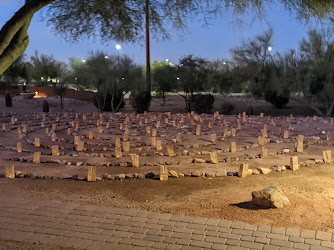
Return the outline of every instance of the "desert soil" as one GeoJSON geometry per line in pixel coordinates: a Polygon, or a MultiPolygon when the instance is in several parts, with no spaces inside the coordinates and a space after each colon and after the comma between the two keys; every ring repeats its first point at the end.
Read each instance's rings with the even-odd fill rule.
{"type": "MultiPolygon", "coordinates": [[[[327,230],[334,227],[334,167],[330,164],[302,167],[297,171],[273,172],[267,175],[251,175],[246,178],[232,177],[199,178],[193,177],[171,178],[165,182],[149,179],[106,180],[95,182],[69,180],[17,178],[13,180],[0,177],[0,199],[10,196],[28,199],[40,199],[129,208],[133,208],[194,216],[220,218],[243,221],[252,224],[266,224],[278,226],[318,230],[327,230]],[[282,209],[263,209],[250,204],[252,192],[272,185],[280,187],[290,200],[291,204],[282,209]]],[[[146,156],[140,158],[143,165],[137,169],[126,167],[103,167],[98,163],[130,161],[128,156],[118,159],[111,157],[103,157],[71,156],[72,150],[65,147],[73,145],[73,135],[67,135],[67,128],[71,127],[70,120],[66,120],[59,111],[57,98],[48,98],[51,107],[48,128],[53,123],[56,116],[61,116],[61,124],[58,125],[57,138],[64,138],[64,141],[51,142],[50,135],[45,134],[45,128],[39,128],[42,116],[41,99],[35,99],[28,101],[15,97],[13,108],[4,108],[4,99],[0,98],[0,111],[4,113],[0,120],[0,124],[6,123],[7,132],[0,131],[0,172],[3,176],[5,164],[15,164],[15,169],[27,173],[52,176],[73,175],[87,175],[86,164],[80,166],[46,163],[37,165],[29,162],[35,147],[28,142],[39,136],[42,145],[55,145],[64,146],[64,154],[58,157],[62,160],[75,162],[82,161],[97,165],[97,175],[109,174],[114,175],[122,173],[145,173],[152,172],[159,175],[159,165],[167,162],[168,170],[174,170],[179,173],[195,170],[208,173],[237,172],[242,161],[195,164],[191,162],[193,158],[210,159],[209,155],[197,155],[196,151],[207,151],[220,150],[219,159],[247,154],[254,156],[261,154],[261,147],[245,148],[256,143],[264,124],[269,124],[269,140],[265,147],[274,154],[263,159],[255,157],[247,161],[251,169],[281,165],[289,165],[290,156],[298,155],[300,163],[310,159],[322,159],[322,151],[333,147],[331,138],[327,141],[323,131],[334,133],[333,127],[328,119],[316,119],[301,117],[294,117],[291,126],[289,139],[283,139],[278,128],[288,129],[289,125],[283,115],[288,116],[292,113],[296,115],[315,115],[303,105],[296,103],[289,104],[286,110],[273,110],[270,105],[261,101],[239,97],[229,99],[236,104],[236,112],[243,112],[251,103],[257,115],[261,112],[280,116],[274,118],[276,125],[271,127],[268,117],[251,116],[235,137],[228,137],[222,140],[225,127],[237,127],[238,115],[225,116],[215,122],[212,129],[207,129],[207,122],[212,120],[213,115],[204,115],[203,134],[197,138],[202,147],[197,150],[192,148],[196,126],[178,129],[174,126],[158,128],[158,136],[164,144],[173,145],[177,153],[186,150],[196,155],[170,157],[164,156],[146,156]],[[15,152],[17,140],[17,128],[21,126],[21,122],[26,122],[34,130],[26,134],[22,140],[22,147],[27,152],[19,153],[15,152]],[[287,148],[293,151],[296,138],[300,133],[305,136],[303,153],[275,154],[287,148]],[[235,153],[224,152],[229,146],[231,141],[236,141],[239,151],[235,153]],[[183,143],[171,142],[178,132],[182,132],[183,143]],[[210,133],[216,133],[219,140],[216,144],[210,143],[210,133]],[[9,160],[16,157],[26,158],[28,162],[14,162],[9,160]],[[11,114],[18,119],[16,125],[10,125],[11,114]],[[222,125],[224,119],[226,124],[222,125]]],[[[93,121],[90,127],[82,127],[77,134],[87,136],[89,132],[94,132],[97,138],[93,139],[96,144],[85,146],[89,153],[110,153],[113,149],[112,143],[116,135],[122,137],[123,131],[119,129],[119,120],[112,122],[108,133],[98,134],[96,124],[98,117],[98,110],[90,103],[66,98],[65,111],[74,116],[74,112],[87,113],[97,112],[96,116],[87,116],[93,121]],[[101,147],[107,147],[106,152],[101,147]]],[[[144,134],[146,123],[141,129],[135,121],[136,116],[129,113],[133,111],[127,103],[122,117],[131,116],[134,122],[129,124],[132,148],[143,147],[142,151],[134,151],[130,153],[152,152],[156,151],[148,146],[137,146],[142,142],[150,143],[150,135],[144,134]]],[[[162,106],[162,100],[154,100],[151,107],[154,112],[172,112],[171,119],[180,120],[182,116],[187,119],[181,98],[173,96],[162,106]]],[[[49,148],[40,148],[44,160],[52,159],[49,148]]],[[[148,113],[147,117],[159,115],[156,113],[148,113]]],[[[110,114],[104,115],[104,125],[110,114]]]]}

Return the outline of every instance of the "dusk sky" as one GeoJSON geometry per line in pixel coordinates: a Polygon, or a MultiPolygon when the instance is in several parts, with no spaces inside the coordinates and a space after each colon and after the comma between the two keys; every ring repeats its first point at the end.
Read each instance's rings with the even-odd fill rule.
{"type": "MultiPolygon", "coordinates": [[[[236,24],[231,13],[217,19],[208,27],[204,27],[202,22],[195,20],[189,20],[188,31],[182,33],[176,32],[171,33],[172,39],[158,42],[152,39],[151,44],[151,61],[161,61],[167,59],[176,64],[183,55],[191,54],[212,60],[220,58],[227,59],[231,59],[230,48],[240,44],[243,40],[263,32],[271,26],[274,28],[273,51],[283,51],[290,48],[298,49],[298,42],[307,35],[308,29],[316,27],[313,25],[309,25],[296,21],[296,18],[286,11],[279,5],[274,5],[267,11],[267,16],[265,20],[254,19],[249,15],[243,17],[243,25],[236,24]]],[[[53,54],[56,59],[68,62],[68,58],[73,57],[84,59],[88,57],[90,51],[101,50],[108,54],[117,54],[115,47],[117,41],[111,41],[107,44],[103,44],[99,42],[99,38],[88,40],[89,39],[82,40],[78,43],[68,43],[60,36],[54,34],[51,27],[47,26],[45,21],[41,21],[41,13],[37,13],[34,17],[29,29],[30,43],[26,51],[27,56],[32,55],[36,49],[41,53],[49,55],[53,54]]],[[[24,0],[0,0],[0,22],[1,28],[24,3],[24,0]]],[[[145,41],[140,44],[121,44],[120,55],[125,54],[133,58],[136,63],[145,64],[145,41]]]]}

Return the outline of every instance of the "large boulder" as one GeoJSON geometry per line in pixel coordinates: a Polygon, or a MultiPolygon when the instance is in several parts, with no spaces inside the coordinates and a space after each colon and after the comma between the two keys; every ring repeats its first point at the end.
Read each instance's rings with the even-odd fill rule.
{"type": "Polygon", "coordinates": [[[271,186],[259,191],[253,191],[252,194],[252,203],[262,207],[275,208],[281,208],[285,205],[289,205],[290,203],[289,199],[286,197],[281,189],[273,186],[271,186]]]}

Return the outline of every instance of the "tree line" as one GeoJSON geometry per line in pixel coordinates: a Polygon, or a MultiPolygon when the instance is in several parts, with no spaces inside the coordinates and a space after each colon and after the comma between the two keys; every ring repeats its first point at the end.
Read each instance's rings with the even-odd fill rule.
{"type": "MultiPolygon", "coordinates": [[[[243,92],[259,98],[263,98],[278,108],[283,108],[293,98],[308,105],[320,115],[331,116],[334,108],[334,58],[334,31],[330,28],[316,30],[310,30],[307,36],[300,41],[298,50],[289,49],[283,52],[272,50],[271,46],[274,42],[272,29],[242,42],[241,44],[231,49],[231,60],[222,59],[210,60],[192,55],[183,56],[176,64],[165,61],[151,63],[152,75],[152,90],[165,101],[166,93],[176,93],[184,99],[187,111],[208,112],[212,111],[215,93],[243,92]]],[[[131,103],[137,112],[143,112],[149,109],[150,99],[146,99],[145,92],[145,68],[137,64],[128,56],[105,55],[102,51],[92,52],[86,60],[71,58],[68,64],[58,61],[53,56],[34,54],[29,61],[25,55],[20,57],[3,73],[1,85],[5,86],[23,79],[36,86],[52,84],[61,97],[65,87],[80,89],[89,89],[97,91],[93,102],[102,111],[118,112],[125,104],[125,96],[130,95],[131,103]]]]}

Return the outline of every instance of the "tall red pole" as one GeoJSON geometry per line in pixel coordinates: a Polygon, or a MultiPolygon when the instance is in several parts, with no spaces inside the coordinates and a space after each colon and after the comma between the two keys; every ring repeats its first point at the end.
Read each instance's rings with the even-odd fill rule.
{"type": "Polygon", "coordinates": [[[149,0],[146,0],[145,10],[146,22],[146,85],[147,89],[146,89],[149,94],[150,96],[151,94],[151,83],[150,64],[150,44],[149,21],[149,0]]]}

